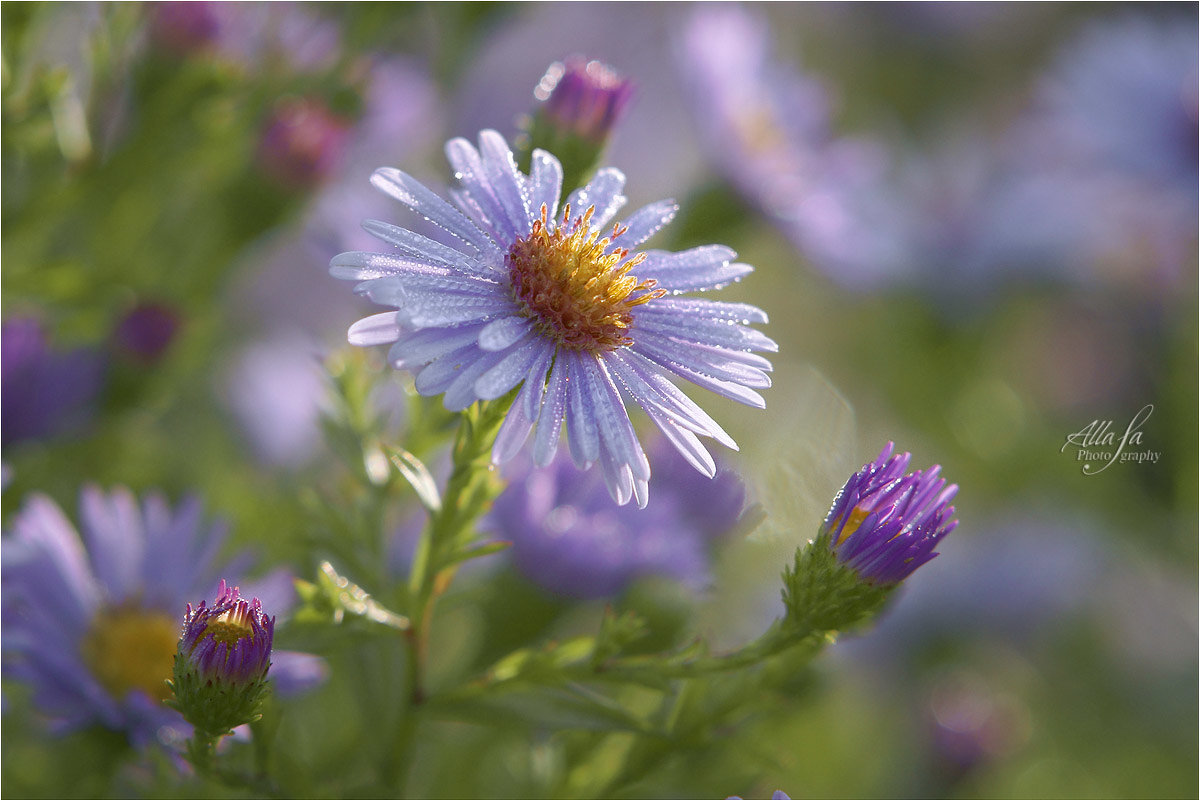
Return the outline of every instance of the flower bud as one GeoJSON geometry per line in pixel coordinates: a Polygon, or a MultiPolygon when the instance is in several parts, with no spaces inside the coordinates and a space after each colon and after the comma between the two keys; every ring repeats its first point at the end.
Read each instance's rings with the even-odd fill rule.
{"type": "Polygon", "coordinates": [[[527,168],[532,149],[539,148],[554,154],[562,164],[564,172],[564,188],[568,191],[580,185],[595,166],[613,129],[623,116],[634,93],[634,85],[602,62],[575,57],[564,62],[556,62],[551,65],[534,90],[535,98],[540,102],[532,117],[520,159],[523,168],[527,168]]]}
{"type": "Polygon", "coordinates": [[[195,610],[188,603],[182,634],[175,659],[172,686],[176,697],[172,703],[197,730],[213,736],[223,735],[235,727],[258,719],[267,688],[267,677],[273,640],[274,618],[264,615],[257,597],[249,602],[241,598],[237,587],[229,588],[222,579],[216,601],[210,609],[203,600],[195,610]]]}
{"type": "Polygon", "coordinates": [[[946,486],[946,480],[939,477],[940,467],[936,465],[928,470],[905,474],[911,454],[893,455],[893,444],[889,442],[876,460],[865,465],[849,479],[837,496],[822,528],[839,562],[855,570],[865,582],[882,585],[897,584],[938,554],[932,550],[941,539],[958,525],[953,519],[954,509],[949,503],[957,491],[957,485],[946,486]]]}
{"type": "Polygon", "coordinates": [[[936,555],[932,548],[957,525],[950,501],[958,489],[939,477],[939,466],[905,475],[911,454],[893,455],[893,446],[890,442],[875,461],[866,464],[848,480],[836,497],[815,541],[798,550],[794,565],[785,574],[784,598],[788,622],[801,631],[832,631],[855,627],[879,611],[895,586],[936,555]]]}

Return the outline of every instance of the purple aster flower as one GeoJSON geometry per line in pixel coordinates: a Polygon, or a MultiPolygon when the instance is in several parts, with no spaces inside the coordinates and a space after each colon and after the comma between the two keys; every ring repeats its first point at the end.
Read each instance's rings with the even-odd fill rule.
{"type": "MultiPolygon", "coordinates": [[[[105,493],[91,486],[80,493],[81,536],[55,503],[43,495],[32,496],[17,515],[2,547],[3,641],[5,674],[32,684],[37,705],[55,721],[57,731],[95,724],[126,732],[132,742],[173,741],[187,734],[179,715],[164,706],[179,636],[179,615],[189,601],[213,590],[217,574],[238,575],[245,560],[219,564],[217,556],[225,536],[222,526],[203,524],[199,500],[191,497],[173,511],[161,495],[151,493],[140,502],[125,488],[105,493]]],[[[312,678],[311,665],[299,664],[297,669],[312,678]]]]}
{"type": "Polygon", "coordinates": [[[710,582],[710,545],[733,530],[744,508],[745,488],[734,472],[722,466],[712,481],[695,472],[672,447],[659,438],[650,449],[659,468],[650,480],[655,496],[645,508],[613,505],[595,473],[581,473],[561,454],[547,470],[524,470],[498,498],[487,522],[496,536],[513,544],[509,552],[516,568],[535,584],[557,595],[584,599],[616,596],[638,577],[656,575],[672,578],[697,591],[710,582]]]}
{"type": "Polygon", "coordinates": [[[563,62],[554,62],[541,79],[534,91],[535,97],[544,103],[543,112],[552,125],[563,134],[571,134],[596,143],[602,143],[623,115],[634,93],[634,85],[606,64],[597,60],[588,61],[580,57],[573,57],[563,62]]]}
{"type": "Polygon", "coordinates": [[[0,403],[4,445],[24,439],[50,436],[86,418],[102,384],[105,366],[103,356],[97,351],[83,348],[64,353],[51,350],[39,322],[28,318],[6,319],[0,327],[0,368],[2,372],[0,403]]]}
{"type": "Polygon", "coordinates": [[[823,525],[823,532],[830,536],[830,546],[840,562],[856,571],[863,580],[875,584],[886,585],[898,583],[938,554],[932,550],[942,538],[955,528],[954,508],[948,504],[957,491],[957,485],[947,486],[936,465],[928,470],[905,474],[911,457],[909,453],[893,456],[893,444],[889,442],[876,460],[866,464],[848,480],[836,497],[823,525]]]}
{"type": "Polygon", "coordinates": [[[769,386],[770,362],[751,351],[775,351],[777,344],[748,325],[767,322],[765,313],[751,305],[677,297],[686,292],[720,288],[753,271],[724,246],[708,245],[677,253],[658,250],[631,252],[673,219],[678,206],[669,200],[648,204],[617,225],[612,220],[625,202],[623,173],[602,168],[588,184],[572,192],[559,210],[563,168],[552,154],[535,149],[529,177],[519,171],[505,139],[493,130],[482,132],[479,151],[463,138],[452,139],[445,148],[460,185],[450,191],[454,206],[399,169],[383,168],[373,173],[373,184],[436,224],[455,241],[450,246],[390,224],[367,220],[366,229],[393,247],[390,253],[347,252],[332,259],[331,270],[336,277],[361,281],[355,291],[398,310],[365,318],[349,328],[349,342],[360,346],[393,343],[388,356],[394,367],[415,370],[417,391],[424,395],[443,394],[446,409],[460,411],[477,401],[499,398],[521,386],[494,444],[493,461],[500,464],[515,456],[536,425],[532,459],[541,468],[552,462],[565,421],[571,456],[582,470],[599,461],[610,492],[620,505],[636,497],[640,506],[647,504],[650,467],[629,419],[624,397],[634,400],[698,470],[710,476],[717,470],[698,433],[735,448],[735,442],[667,377],[671,373],[737,401],[760,408],[766,405],[756,389],[769,386]]]}

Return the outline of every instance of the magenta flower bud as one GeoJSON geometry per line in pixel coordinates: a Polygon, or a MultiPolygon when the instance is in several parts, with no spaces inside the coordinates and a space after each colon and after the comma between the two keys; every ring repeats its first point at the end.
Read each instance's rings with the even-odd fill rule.
{"type": "Polygon", "coordinates": [[[269,118],[259,144],[259,156],[266,172],[287,188],[306,189],[316,186],[332,174],[341,160],[349,134],[349,126],[344,120],[334,115],[321,100],[309,98],[292,98],[280,103],[269,118]]]}
{"type": "Polygon", "coordinates": [[[238,588],[229,588],[222,579],[217,599],[210,609],[203,600],[195,609],[188,603],[175,661],[173,687],[175,695],[174,705],[197,730],[216,736],[223,735],[235,727],[256,720],[267,688],[266,678],[273,644],[274,618],[265,615],[257,598],[250,601],[240,598],[238,588]]]}
{"type": "Polygon", "coordinates": [[[535,89],[535,97],[545,102],[543,109],[546,116],[562,134],[571,134],[596,143],[603,143],[613,128],[623,115],[634,93],[633,81],[623,78],[609,66],[597,60],[587,61],[580,57],[573,57],[566,61],[553,63],[535,89]]]}
{"type": "Polygon", "coordinates": [[[839,562],[851,568],[867,583],[882,585],[897,584],[938,554],[932,550],[942,538],[955,528],[954,507],[948,504],[957,492],[957,485],[946,486],[946,480],[939,477],[940,466],[906,474],[911,454],[893,455],[893,444],[889,442],[877,459],[865,465],[849,479],[837,496],[823,524],[823,532],[829,535],[831,548],[839,562]]]}

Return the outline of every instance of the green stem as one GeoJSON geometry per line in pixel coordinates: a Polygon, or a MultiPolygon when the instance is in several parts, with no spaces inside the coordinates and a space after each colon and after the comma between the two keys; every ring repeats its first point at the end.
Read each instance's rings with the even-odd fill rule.
{"type": "Polygon", "coordinates": [[[497,432],[515,396],[515,391],[504,398],[489,402],[479,402],[462,413],[453,448],[453,469],[438,510],[432,513],[416,550],[408,581],[410,628],[405,631],[407,664],[404,699],[397,730],[393,734],[393,755],[387,770],[389,783],[401,792],[412,759],[411,748],[418,724],[417,712],[427,699],[426,672],[430,630],[436,601],[448,588],[457,570],[457,556],[470,547],[475,536],[474,524],[504,487],[490,463],[490,451],[497,432]]]}
{"type": "Polygon", "coordinates": [[[217,778],[214,770],[215,747],[219,737],[196,728],[187,745],[186,757],[195,769],[198,776],[208,779],[217,778]]]}

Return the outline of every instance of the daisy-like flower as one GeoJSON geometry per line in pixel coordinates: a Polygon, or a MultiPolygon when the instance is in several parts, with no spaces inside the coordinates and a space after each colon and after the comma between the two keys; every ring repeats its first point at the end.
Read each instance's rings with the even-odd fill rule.
{"type": "Polygon", "coordinates": [[[911,454],[893,455],[893,444],[889,442],[875,461],[866,464],[849,479],[837,496],[823,524],[823,533],[829,534],[831,547],[840,563],[851,568],[866,582],[879,585],[897,584],[938,554],[932,550],[939,541],[956,527],[958,520],[953,520],[954,508],[948,504],[957,492],[957,485],[948,485],[939,475],[939,466],[906,474],[911,454]]]}
{"type": "Polygon", "coordinates": [[[560,206],[562,167],[554,155],[535,149],[529,176],[519,171],[505,139],[494,131],[483,131],[477,149],[465,139],[452,139],[445,148],[460,186],[450,191],[454,206],[405,173],[388,167],[375,171],[371,182],[445,231],[455,242],[451,246],[393,225],[368,219],[363,227],[393,247],[390,253],[344,252],[330,262],[333,276],[360,281],[356,291],[395,310],[362,319],[348,330],[350,343],[363,346],[392,343],[388,358],[395,367],[416,371],[415,388],[423,395],[443,394],[447,410],[463,410],[476,401],[497,399],[521,385],[494,443],[493,462],[502,463],[518,453],[534,428],[533,461],[542,468],[553,460],[565,420],[571,457],[582,470],[598,462],[611,495],[622,505],[634,498],[645,507],[650,468],[626,410],[625,397],[634,400],[698,471],[715,476],[715,463],[696,435],[707,436],[736,449],[730,436],[667,377],[671,374],[759,409],[766,405],[756,389],[769,386],[770,362],[752,351],[775,351],[777,344],[748,325],[766,322],[766,314],[754,306],[677,296],[725,286],[752,271],[729,248],[711,244],[676,253],[659,250],[634,251],[672,219],[678,208],[671,200],[651,203],[615,225],[613,219],[624,203],[624,174],[613,168],[601,169],[588,184],[572,192],[560,206]]]}
{"type": "MultiPolygon", "coordinates": [[[[217,556],[225,537],[224,526],[203,523],[200,501],[191,497],[173,511],[161,495],[151,494],[139,501],[130,491],[118,488],[107,494],[92,486],[81,492],[81,535],[54,502],[43,495],[32,496],[14,520],[2,546],[3,641],[5,674],[33,685],[35,704],[55,722],[58,732],[93,724],[126,732],[134,745],[186,736],[187,727],[177,713],[163,705],[172,692],[167,685],[180,636],[180,615],[188,602],[213,591],[219,574],[238,575],[245,566],[244,560],[221,564],[217,556]]],[[[291,690],[313,685],[324,677],[315,657],[295,653],[282,673],[291,690]]]]}

